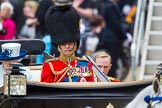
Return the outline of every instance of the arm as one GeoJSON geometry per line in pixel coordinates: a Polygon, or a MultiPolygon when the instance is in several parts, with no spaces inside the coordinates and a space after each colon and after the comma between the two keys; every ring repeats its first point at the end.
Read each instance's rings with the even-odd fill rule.
{"type": "Polygon", "coordinates": [[[95,82],[94,72],[92,68],[92,62],[89,62],[88,64],[88,68],[89,66],[91,73],[92,71],[92,76],[90,77],[86,77],[86,81],[91,82],[95,82]]]}
{"type": "Polygon", "coordinates": [[[41,75],[41,82],[44,82],[53,83],[54,77],[53,73],[52,73],[50,68],[48,62],[44,62],[41,75]]]}
{"type": "Polygon", "coordinates": [[[74,0],[72,6],[73,4],[73,7],[77,10],[80,15],[86,18],[92,18],[93,16],[93,9],[89,6],[82,8],[84,7],[81,7],[82,4],[86,4],[87,6],[88,2],[87,1],[81,0],[74,0]]]}
{"type": "Polygon", "coordinates": [[[82,9],[84,8],[77,7],[75,8],[81,16],[88,18],[92,18],[93,16],[93,10],[90,8],[82,9]]]}
{"type": "Polygon", "coordinates": [[[4,40],[12,40],[15,35],[16,27],[15,23],[11,20],[8,19],[8,21],[3,23],[3,25],[7,32],[6,33],[4,36],[4,40]]]}

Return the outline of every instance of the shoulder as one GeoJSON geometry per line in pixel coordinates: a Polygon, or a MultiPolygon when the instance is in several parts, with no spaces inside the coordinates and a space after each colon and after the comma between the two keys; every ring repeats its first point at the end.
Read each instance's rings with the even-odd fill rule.
{"type": "Polygon", "coordinates": [[[92,62],[90,61],[85,58],[78,58],[78,66],[85,66],[92,67],[92,62]]]}
{"type": "Polygon", "coordinates": [[[78,60],[85,61],[89,61],[84,57],[77,57],[78,60]]]}
{"type": "Polygon", "coordinates": [[[8,24],[12,24],[15,25],[15,22],[11,19],[9,18],[5,20],[8,24]]]}
{"type": "Polygon", "coordinates": [[[3,22],[4,26],[9,27],[15,27],[15,24],[13,20],[8,18],[9,19],[7,19],[3,22]]]}
{"type": "Polygon", "coordinates": [[[48,59],[44,62],[48,62],[46,63],[50,62],[54,62],[59,61],[59,58],[55,57],[54,58],[48,59]]]}
{"type": "Polygon", "coordinates": [[[91,62],[88,60],[84,57],[77,57],[78,61],[83,62],[91,62]]]}
{"type": "Polygon", "coordinates": [[[115,7],[114,6],[112,2],[108,1],[106,1],[105,4],[104,8],[106,9],[111,8],[115,7]]]}

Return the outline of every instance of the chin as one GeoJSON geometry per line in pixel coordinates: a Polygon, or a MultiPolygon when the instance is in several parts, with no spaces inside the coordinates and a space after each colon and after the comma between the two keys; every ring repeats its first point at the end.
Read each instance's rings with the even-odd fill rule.
{"type": "Polygon", "coordinates": [[[73,55],[71,54],[67,54],[68,57],[71,57],[73,55]]]}
{"type": "Polygon", "coordinates": [[[73,55],[74,54],[70,51],[68,52],[66,52],[65,55],[69,57],[73,55]]]}

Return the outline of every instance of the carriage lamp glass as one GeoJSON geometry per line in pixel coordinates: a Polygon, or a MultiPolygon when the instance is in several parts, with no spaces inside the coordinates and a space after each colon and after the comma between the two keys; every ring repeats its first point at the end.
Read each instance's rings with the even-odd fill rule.
{"type": "Polygon", "coordinates": [[[19,75],[5,74],[4,77],[4,94],[8,96],[25,96],[26,94],[26,87],[27,83],[26,79],[26,75],[19,75]]]}
{"type": "Polygon", "coordinates": [[[27,90],[27,85],[26,74],[25,76],[22,72],[21,74],[20,71],[25,71],[24,69],[18,68],[23,65],[17,64],[11,64],[11,65],[13,68],[9,70],[13,71],[9,74],[4,74],[4,95],[11,96],[25,96],[27,93],[26,94],[27,90]]]}

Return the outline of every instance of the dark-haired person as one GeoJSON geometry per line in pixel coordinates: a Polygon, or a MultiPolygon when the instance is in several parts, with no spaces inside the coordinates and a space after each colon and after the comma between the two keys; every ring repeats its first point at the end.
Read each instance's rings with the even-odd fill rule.
{"type": "Polygon", "coordinates": [[[92,67],[92,63],[84,59],[76,57],[75,53],[79,45],[80,37],[80,32],[79,27],[80,17],[75,9],[70,5],[66,5],[62,6],[54,6],[49,9],[46,14],[45,21],[47,29],[51,35],[52,43],[58,50],[60,53],[59,57],[54,57],[51,59],[45,61],[47,62],[44,62],[41,77],[41,82],[55,83],[64,82],[94,82],[94,73],[92,67]]]}
{"type": "Polygon", "coordinates": [[[79,50],[80,51],[82,55],[90,55],[94,52],[95,52],[98,46],[100,45],[99,40],[99,35],[102,31],[105,25],[105,23],[103,17],[100,15],[94,15],[93,18],[90,18],[89,21],[88,20],[90,27],[91,25],[91,30],[88,31],[82,36],[81,43],[79,50]]]}
{"type": "Polygon", "coordinates": [[[103,30],[101,35],[100,36],[100,43],[102,43],[102,46],[99,47],[101,48],[97,50],[106,50],[106,52],[109,52],[113,60],[112,63],[112,67],[109,74],[113,77],[117,77],[117,72],[116,72],[118,68],[117,60],[119,59],[122,53],[123,48],[122,46],[123,42],[127,39],[127,36],[125,31],[123,27],[122,26],[122,21],[121,14],[118,7],[117,2],[120,0],[105,0],[102,10],[102,16],[104,17],[105,23],[105,28],[103,30]]]}

